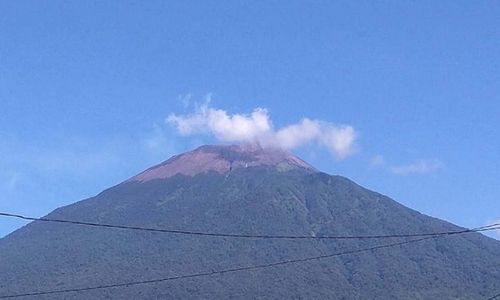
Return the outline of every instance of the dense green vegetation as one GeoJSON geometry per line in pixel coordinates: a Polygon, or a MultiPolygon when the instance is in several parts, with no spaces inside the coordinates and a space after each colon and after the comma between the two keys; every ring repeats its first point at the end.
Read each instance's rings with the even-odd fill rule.
{"type": "MultiPolygon", "coordinates": [[[[231,233],[310,235],[360,235],[429,232],[460,229],[453,225],[411,210],[380,194],[366,190],[345,178],[300,170],[280,171],[271,167],[257,167],[236,170],[226,175],[211,173],[190,177],[178,175],[168,179],[145,182],[127,182],[109,189],[94,197],[54,211],[48,217],[87,221],[175,229],[231,233]]],[[[500,243],[479,234],[467,234],[462,236],[445,237],[373,252],[245,272],[233,273],[122,288],[47,296],[36,299],[231,299],[235,298],[266,299],[480,299],[500,292],[500,243]]],[[[0,240],[0,294],[73,288],[159,278],[318,255],[400,241],[401,239],[375,240],[252,240],[178,235],[34,222],[0,240]]]]}

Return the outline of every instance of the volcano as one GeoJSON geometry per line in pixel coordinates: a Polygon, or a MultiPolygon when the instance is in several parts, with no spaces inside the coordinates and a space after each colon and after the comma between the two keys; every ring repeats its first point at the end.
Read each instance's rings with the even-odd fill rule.
{"type": "MultiPolygon", "coordinates": [[[[363,252],[357,251],[416,239],[397,237],[378,239],[284,239],[155,232],[35,221],[0,240],[0,297],[22,295],[24,299],[346,299],[486,299],[500,292],[500,242],[477,233],[445,236],[363,252]],[[278,263],[327,255],[331,253],[347,253],[338,256],[292,263],[278,263]]],[[[383,195],[366,189],[344,177],[325,174],[292,154],[278,149],[264,149],[257,145],[211,145],[178,155],[90,198],[56,210],[43,218],[182,231],[257,236],[350,236],[397,235],[464,230],[457,226],[412,210],[383,195]]]]}

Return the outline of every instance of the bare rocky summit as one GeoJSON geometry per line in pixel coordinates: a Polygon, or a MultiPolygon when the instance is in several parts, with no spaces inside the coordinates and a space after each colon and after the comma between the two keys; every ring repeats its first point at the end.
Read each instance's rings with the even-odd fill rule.
{"type": "Polygon", "coordinates": [[[289,170],[299,168],[311,171],[315,171],[315,169],[307,163],[299,158],[288,152],[277,148],[263,148],[257,144],[244,144],[240,145],[208,145],[202,146],[194,150],[175,156],[160,164],[148,169],[129,180],[142,182],[157,179],[163,179],[171,177],[178,174],[192,176],[212,171],[222,174],[224,174],[236,169],[259,166],[274,166],[281,170],[289,170]]]}

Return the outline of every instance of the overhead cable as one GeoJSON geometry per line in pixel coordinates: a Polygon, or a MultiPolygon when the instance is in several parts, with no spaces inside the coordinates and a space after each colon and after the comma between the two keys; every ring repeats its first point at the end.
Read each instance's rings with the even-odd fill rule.
{"type": "Polygon", "coordinates": [[[95,227],[130,230],[174,234],[202,236],[226,238],[264,239],[373,239],[396,238],[403,238],[452,235],[476,232],[495,230],[500,228],[500,223],[493,224],[470,229],[453,230],[449,231],[431,232],[400,234],[374,235],[321,235],[317,236],[301,235],[265,235],[243,234],[209,232],[185,230],[173,229],[166,229],[124,225],[100,223],[73,220],[49,218],[38,218],[16,214],[0,212],[0,216],[16,218],[31,221],[58,223],[95,227]]]}

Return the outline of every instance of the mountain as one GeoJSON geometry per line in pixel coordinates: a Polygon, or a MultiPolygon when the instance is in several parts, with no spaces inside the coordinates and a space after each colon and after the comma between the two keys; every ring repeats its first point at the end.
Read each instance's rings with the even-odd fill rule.
{"type": "MultiPolygon", "coordinates": [[[[45,217],[89,222],[204,232],[257,235],[381,235],[449,231],[463,229],[450,223],[424,215],[401,205],[387,197],[366,189],[343,177],[329,175],[318,171],[299,158],[281,150],[263,149],[254,145],[234,145],[230,146],[203,146],[193,151],[176,156],[90,198],[56,210],[45,217]]],[[[38,299],[484,299],[500,292],[500,243],[476,232],[461,235],[447,236],[373,251],[265,268],[145,284],[32,297],[38,299]]],[[[409,238],[354,240],[304,240],[251,239],[147,232],[35,221],[0,240],[0,296],[41,291],[62,290],[149,280],[251,266],[354,250],[405,241],[409,238]]]]}

